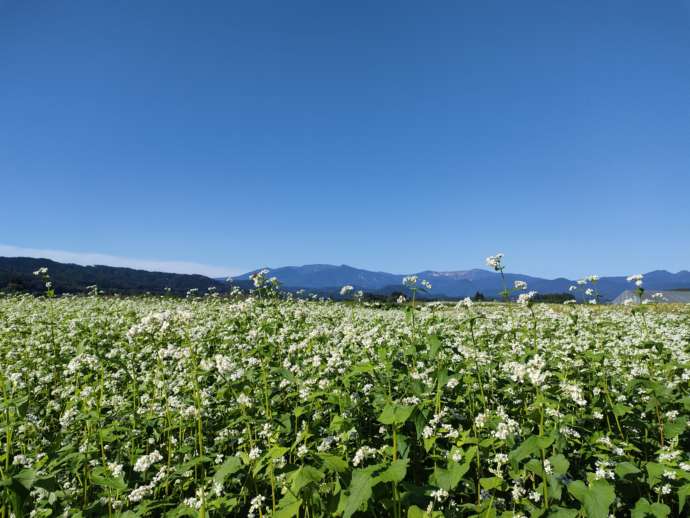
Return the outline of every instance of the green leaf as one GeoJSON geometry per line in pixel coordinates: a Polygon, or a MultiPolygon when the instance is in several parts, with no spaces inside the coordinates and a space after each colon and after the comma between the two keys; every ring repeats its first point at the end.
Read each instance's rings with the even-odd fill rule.
{"type": "Polygon", "coordinates": [[[124,491],[128,486],[122,478],[117,478],[112,476],[101,467],[93,470],[90,475],[91,481],[96,485],[113,489],[117,491],[124,491]]]}
{"type": "Polygon", "coordinates": [[[201,455],[203,456],[198,456],[177,467],[176,470],[178,474],[184,473],[190,470],[196,466],[201,464],[210,462],[211,460],[209,457],[201,455]]]}
{"type": "Polygon", "coordinates": [[[398,434],[397,440],[398,452],[398,456],[401,458],[406,458],[409,456],[410,446],[409,440],[406,436],[402,434],[398,434]]]}
{"type": "Polygon", "coordinates": [[[372,489],[374,482],[369,472],[365,470],[355,469],[352,478],[350,485],[346,491],[346,496],[345,501],[343,518],[350,518],[356,512],[363,507],[372,495],[372,489]]]}
{"type": "Polygon", "coordinates": [[[593,503],[596,503],[597,507],[606,511],[605,516],[608,516],[608,509],[615,500],[615,490],[606,480],[596,480],[590,484],[589,491],[593,503]]]}
{"type": "MultiPolygon", "coordinates": [[[[11,479],[8,489],[10,501],[15,518],[23,518],[24,516],[23,510],[25,502],[29,494],[29,491],[32,486],[36,476],[36,474],[33,470],[25,469],[21,471],[11,479]]],[[[3,478],[3,485],[6,485],[7,478],[3,478]]]]}
{"type": "Polygon", "coordinates": [[[679,506],[679,514],[681,513],[685,505],[686,499],[690,494],[690,484],[685,484],[678,490],[679,506]]]}
{"type": "Polygon", "coordinates": [[[588,488],[583,482],[578,480],[568,485],[568,490],[577,500],[581,502],[589,518],[608,518],[608,511],[610,506],[615,500],[615,490],[604,480],[594,480],[588,488]]]}
{"type": "Polygon", "coordinates": [[[532,435],[522,442],[519,447],[513,450],[509,454],[509,459],[517,465],[521,461],[539,452],[539,447],[536,441],[540,438],[538,436],[532,435]]]}
{"type": "Polygon", "coordinates": [[[337,415],[333,417],[329,426],[329,431],[334,432],[340,432],[345,430],[347,423],[345,419],[341,415],[337,415]]]}
{"type": "Polygon", "coordinates": [[[289,451],[288,447],[277,446],[273,446],[268,450],[267,454],[266,454],[268,458],[273,459],[279,459],[289,451]]]}
{"type": "Polygon", "coordinates": [[[650,515],[657,518],[665,518],[670,514],[671,510],[668,506],[662,503],[651,503],[643,497],[636,504],[631,513],[631,518],[644,518],[650,515]]]}
{"type": "Polygon", "coordinates": [[[662,478],[664,471],[666,471],[666,467],[664,465],[657,463],[650,462],[646,464],[646,468],[648,475],[648,484],[651,488],[658,483],[662,478]]]}
{"type": "Polygon", "coordinates": [[[242,462],[240,458],[235,456],[230,456],[217,468],[214,474],[213,478],[215,482],[223,484],[227,477],[239,471],[242,467],[242,462]]]}
{"type": "Polygon", "coordinates": [[[354,375],[354,374],[374,372],[376,367],[371,363],[368,362],[355,365],[349,370],[348,376],[354,375]]]}
{"type": "Polygon", "coordinates": [[[397,459],[391,463],[389,467],[375,478],[376,483],[381,482],[401,482],[405,478],[409,461],[409,459],[397,459]]]}
{"type": "Polygon", "coordinates": [[[498,477],[492,477],[488,478],[480,478],[480,486],[486,490],[489,490],[497,488],[501,486],[503,482],[503,479],[498,477]]]}
{"type": "Polygon", "coordinates": [[[448,469],[441,468],[437,466],[430,477],[430,484],[441,488],[450,491],[456,487],[462,478],[470,468],[470,463],[468,462],[462,464],[451,461],[449,464],[448,469]]]}
{"type": "Polygon", "coordinates": [[[630,462],[621,462],[616,465],[615,470],[616,475],[620,478],[624,478],[630,474],[635,474],[640,472],[640,469],[630,462]]]}
{"type": "Polygon", "coordinates": [[[542,437],[537,436],[536,443],[539,449],[545,449],[549,447],[554,441],[554,436],[542,437]]]}
{"type": "Polygon", "coordinates": [[[436,334],[428,337],[427,341],[429,349],[430,356],[434,358],[437,354],[441,346],[441,342],[436,334]]]}
{"type": "Polygon", "coordinates": [[[480,442],[479,441],[479,446],[483,448],[487,448],[491,446],[495,443],[496,439],[492,437],[484,439],[480,442]]]}
{"type": "Polygon", "coordinates": [[[664,423],[664,433],[667,438],[670,439],[674,438],[681,434],[687,427],[687,418],[682,417],[670,422],[664,423]]]}
{"type": "Polygon", "coordinates": [[[382,412],[378,417],[378,421],[387,425],[400,425],[406,422],[414,410],[414,406],[401,405],[393,403],[387,403],[382,412]]]}
{"type": "Polygon", "coordinates": [[[300,490],[311,483],[319,483],[324,476],[324,473],[308,465],[304,465],[294,472],[292,479],[291,491],[295,494],[299,493],[300,490]]]}
{"type": "Polygon", "coordinates": [[[540,477],[545,478],[545,474],[543,466],[541,460],[536,458],[532,458],[524,465],[525,469],[540,476],[540,477]]]}
{"type": "Polygon", "coordinates": [[[408,508],[407,518],[443,518],[443,513],[439,511],[432,511],[432,513],[428,513],[424,510],[417,506],[413,505],[408,508]]]}
{"type": "Polygon", "coordinates": [[[576,518],[579,513],[580,512],[576,509],[562,508],[558,507],[551,510],[547,518],[576,518]]]}
{"type": "Polygon", "coordinates": [[[612,405],[612,409],[615,416],[620,417],[630,412],[631,412],[631,408],[625,405],[619,403],[612,405]]]}
{"type": "Polygon", "coordinates": [[[37,478],[37,474],[34,470],[28,469],[22,469],[20,472],[13,476],[13,479],[26,489],[29,490],[33,487],[34,482],[37,478]]]}
{"type": "Polygon", "coordinates": [[[271,516],[274,518],[293,518],[299,515],[299,510],[302,503],[302,499],[297,499],[293,496],[288,493],[288,495],[279,501],[275,513],[271,516]]]}
{"type": "Polygon", "coordinates": [[[568,492],[580,502],[580,503],[584,503],[585,496],[587,491],[587,487],[585,483],[581,480],[577,480],[572,482],[568,486],[568,492]]]}
{"type": "Polygon", "coordinates": [[[559,454],[550,456],[548,459],[552,467],[554,475],[562,476],[566,474],[569,467],[569,462],[563,454],[559,454]]]}
{"type": "Polygon", "coordinates": [[[561,481],[559,476],[552,474],[546,476],[548,483],[548,493],[550,501],[561,501],[562,495],[563,485],[561,481]]]}
{"type": "MultiPolygon", "coordinates": [[[[165,514],[166,518],[180,518],[185,517],[192,518],[196,518],[198,514],[196,510],[183,503],[178,505],[175,509],[165,514]]],[[[141,511],[138,511],[135,516],[143,516],[145,512],[141,511]]]]}
{"type": "Polygon", "coordinates": [[[339,472],[343,472],[347,470],[348,466],[348,462],[343,459],[339,456],[333,454],[327,453],[318,453],[318,455],[324,462],[327,468],[332,471],[339,472]]]}

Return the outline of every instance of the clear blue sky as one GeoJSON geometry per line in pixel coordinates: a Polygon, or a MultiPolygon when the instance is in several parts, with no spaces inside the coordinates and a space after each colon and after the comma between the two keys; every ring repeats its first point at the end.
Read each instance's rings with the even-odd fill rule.
{"type": "Polygon", "coordinates": [[[124,2],[0,0],[0,244],[14,247],[98,254],[152,261],[182,261],[234,272],[260,267],[325,262],[403,273],[425,269],[482,268],[485,256],[502,250],[511,271],[545,276],[628,273],[659,268],[690,269],[690,1],[373,2],[369,1],[124,2]]]}

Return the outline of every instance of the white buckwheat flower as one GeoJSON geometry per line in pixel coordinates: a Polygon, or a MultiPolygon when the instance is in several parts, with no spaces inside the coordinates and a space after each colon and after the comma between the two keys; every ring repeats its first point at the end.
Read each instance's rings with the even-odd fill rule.
{"type": "Polygon", "coordinates": [[[147,455],[144,455],[138,458],[133,468],[134,471],[139,472],[144,472],[153,464],[162,460],[163,458],[157,449],[147,455]]]}
{"type": "Polygon", "coordinates": [[[502,267],[502,258],[505,256],[502,252],[497,254],[486,258],[486,262],[487,266],[492,267],[495,271],[499,271],[502,267]]]}

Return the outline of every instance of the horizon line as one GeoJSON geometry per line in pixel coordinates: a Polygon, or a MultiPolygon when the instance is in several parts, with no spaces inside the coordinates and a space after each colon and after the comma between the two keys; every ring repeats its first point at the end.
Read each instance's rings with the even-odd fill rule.
{"type": "MultiPolygon", "coordinates": [[[[202,275],[214,279],[240,277],[265,268],[271,271],[286,268],[301,268],[313,266],[345,267],[367,272],[401,276],[410,275],[418,275],[426,272],[441,274],[476,271],[491,273],[497,273],[487,268],[477,268],[446,270],[437,270],[427,269],[409,273],[393,273],[383,270],[370,270],[342,263],[340,265],[331,263],[307,263],[300,265],[289,265],[272,268],[267,266],[248,270],[242,270],[236,267],[232,268],[187,261],[183,261],[137,258],[92,252],[74,252],[56,249],[47,249],[15,246],[0,243],[0,256],[9,257],[23,257],[37,259],[46,259],[64,263],[70,263],[82,266],[93,266],[98,265],[130,268],[152,272],[202,275]]],[[[543,277],[522,272],[505,272],[509,275],[522,275],[535,278],[549,280],[565,279],[574,281],[578,279],[562,275],[554,277],[543,277]]],[[[684,269],[674,272],[662,268],[658,268],[644,273],[666,272],[674,275],[689,271],[684,269]]],[[[626,273],[613,275],[602,275],[599,277],[626,277],[626,273]]]]}

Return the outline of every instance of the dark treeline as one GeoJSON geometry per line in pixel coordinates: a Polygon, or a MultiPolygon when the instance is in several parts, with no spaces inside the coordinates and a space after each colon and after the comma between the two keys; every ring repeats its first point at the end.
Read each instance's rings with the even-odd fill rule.
{"type": "MultiPolygon", "coordinates": [[[[82,293],[88,291],[87,287],[96,285],[101,292],[128,295],[147,293],[160,294],[168,293],[183,296],[190,290],[194,289],[204,294],[210,287],[222,293],[228,290],[232,285],[200,275],[195,275],[145,271],[128,268],[97,265],[93,266],[82,266],[74,264],[65,264],[46,259],[26,258],[12,258],[0,257],[0,291],[15,292],[43,293],[45,289],[43,280],[32,273],[42,267],[47,267],[55,293],[82,293]]],[[[249,284],[245,280],[240,287],[247,289],[249,284]]]]}

